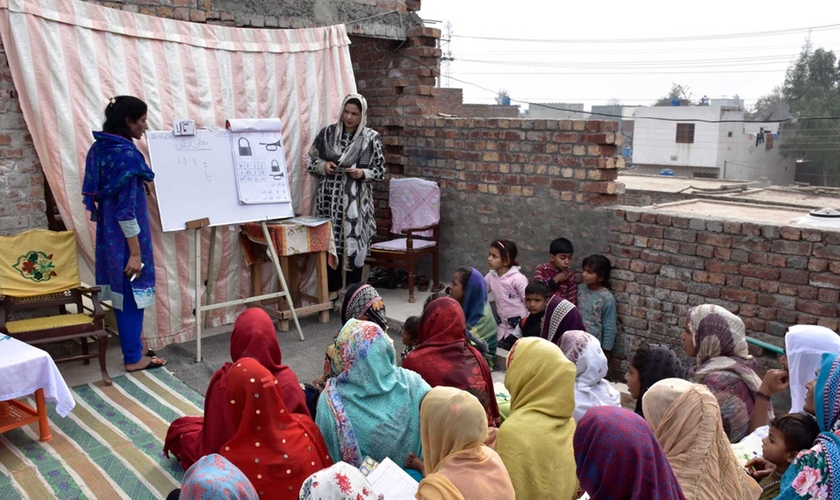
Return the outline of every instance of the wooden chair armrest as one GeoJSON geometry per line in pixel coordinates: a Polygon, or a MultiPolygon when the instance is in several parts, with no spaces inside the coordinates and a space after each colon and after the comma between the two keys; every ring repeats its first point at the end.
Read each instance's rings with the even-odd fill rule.
{"type": "Polygon", "coordinates": [[[411,235],[411,233],[418,232],[426,231],[434,229],[436,229],[439,227],[439,223],[438,223],[424,227],[418,228],[407,228],[402,230],[401,232],[402,234],[411,235]]]}
{"type": "Polygon", "coordinates": [[[0,293],[0,333],[4,333],[7,332],[6,327],[6,319],[7,315],[6,304],[6,297],[0,293]]]}
{"type": "Polygon", "coordinates": [[[93,304],[94,310],[94,320],[100,320],[104,319],[105,315],[104,310],[101,305],[99,298],[99,294],[102,289],[98,286],[93,286],[91,287],[81,287],[77,288],[78,292],[83,295],[89,295],[90,299],[93,304]]]}

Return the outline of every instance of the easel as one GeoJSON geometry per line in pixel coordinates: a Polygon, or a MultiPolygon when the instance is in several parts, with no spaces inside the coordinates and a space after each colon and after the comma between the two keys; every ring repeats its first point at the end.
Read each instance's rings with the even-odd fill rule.
{"type": "MultiPolygon", "coordinates": [[[[196,306],[194,312],[197,333],[196,342],[196,362],[202,362],[201,339],[203,324],[207,319],[209,311],[216,309],[283,297],[291,304],[291,297],[274,243],[272,239],[265,221],[260,222],[267,243],[270,256],[278,276],[281,285],[282,291],[218,303],[212,303],[212,288],[213,278],[212,274],[215,251],[216,226],[210,227],[210,246],[208,264],[208,269],[204,299],[205,306],[201,304],[201,228],[210,226],[209,217],[187,222],[185,228],[194,230],[195,254],[195,294],[196,306]]],[[[293,305],[290,306],[291,315],[297,329],[301,341],[305,340],[293,305]]]]}

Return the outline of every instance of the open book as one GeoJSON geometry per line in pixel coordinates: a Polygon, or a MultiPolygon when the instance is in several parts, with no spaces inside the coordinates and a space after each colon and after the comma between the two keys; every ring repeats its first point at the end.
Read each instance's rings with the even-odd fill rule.
{"type": "Polygon", "coordinates": [[[418,487],[418,483],[400,467],[388,458],[386,458],[381,462],[366,476],[373,489],[378,494],[383,495],[385,500],[414,500],[418,487]]]}

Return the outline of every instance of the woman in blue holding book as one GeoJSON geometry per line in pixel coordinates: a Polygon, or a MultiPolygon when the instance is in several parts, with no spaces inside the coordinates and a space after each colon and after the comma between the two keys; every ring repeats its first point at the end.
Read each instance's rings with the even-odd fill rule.
{"type": "Polygon", "coordinates": [[[141,139],[146,130],[147,105],[140,99],[130,96],[119,96],[111,99],[105,110],[105,121],[102,132],[93,132],[95,141],[88,152],[82,193],[85,205],[96,225],[95,265],[96,285],[102,288],[102,300],[110,300],[115,310],[125,367],[128,372],[165,366],[165,361],[155,357],[152,350],[144,354],[141,339],[144,309],[154,305],[155,279],[153,254],[145,183],[154,180],[154,174],[146,163],[144,157],[134,144],[134,139],[141,139]]]}

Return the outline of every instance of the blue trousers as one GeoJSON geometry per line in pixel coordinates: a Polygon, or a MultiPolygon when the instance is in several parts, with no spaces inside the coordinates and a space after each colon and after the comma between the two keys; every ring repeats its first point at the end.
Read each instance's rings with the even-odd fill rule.
{"type": "Polygon", "coordinates": [[[138,309],[133,294],[130,284],[126,278],[124,285],[123,311],[114,310],[119,331],[119,337],[124,358],[124,364],[131,364],[139,362],[143,355],[141,337],[143,325],[144,313],[144,309],[138,309]]]}

